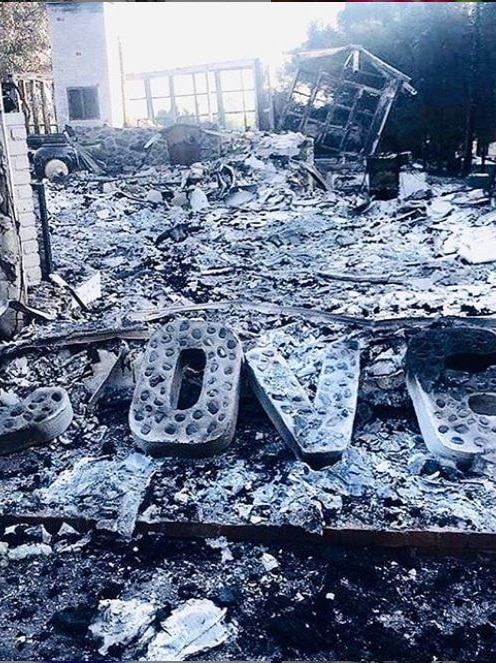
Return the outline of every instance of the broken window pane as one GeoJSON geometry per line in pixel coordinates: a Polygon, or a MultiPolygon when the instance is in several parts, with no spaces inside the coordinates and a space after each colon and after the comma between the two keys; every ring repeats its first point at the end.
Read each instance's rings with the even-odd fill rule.
{"type": "Polygon", "coordinates": [[[209,111],[208,95],[204,94],[205,95],[198,95],[197,97],[198,111],[200,115],[208,115],[209,111]]]}
{"type": "Polygon", "coordinates": [[[223,98],[224,108],[226,112],[230,112],[243,110],[243,94],[240,92],[223,92],[223,98]]]}
{"type": "Polygon", "coordinates": [[[313,87],[310,86],[306,83],[302,82],[298,82],[295,86],[294,91],[296,93],[310,97],[312,93],[313,87]]]}
{"type": "Polygon", "coordinates": [[[314,120],[309,120],[306,122],[305,129],[305,133],[309,136],[315,138],[322,130],[322,125],[321,123],[314,120]]]}
{"type": "Polygon", "coordinates": [[[173,77],[174,83],[174,91],[176,95],[190,95],[194,93],[193,82],[193,74],[187,74],[185,75],[177,75],[173,77]]]}
{"type": "Polygon", "coordinates": [[[373,94],[367,91],[364,91],[361,97],[359,104],[359,108],[362,109],[367,110],[373,113],[376,111],[380,98],[379,95],[373,94]]]}
{"type": "Polygon", "coordinates": [[[285,128],[286,128],[290,131],[298,131],[300,128],[301,120],[302,120],[301,116],[292,114],[288,114],[286,118],[285,124],[285,128]]]}
{"type": "Polygon", "coordinates": [[[340,108],[335,108],[330,121],[332,125],[340,127],[345,127],[348,121],[350,116],[350,112],[348,109],[340,108]]]}
{"type": "Polygon", "coordinates": [[[160,98],[153,98],[153,106],[155,115],[162,113],[169,113],[171,110],[171,99],[168,97],[162,97],[160,98]]]}
{"type": "Polygon", "coordinates": [[[353,107],[357,94],[357,89],[353,87],[349,86],[343,86],[339,91],[336,97],[336,103],[348,108],[353,107]]]}
{"type": "Polygon", "coordinates": [[[314,119],[323,122],[325,121],[329,112],[329,105],[333,103],[333,91],[325,86],[318,88],[311,106],[309,116],[314,119]]]}
{"type": "Polygon", "coordinates": [[[344,151],[355,151],[359,152],[363,148],[366,136],[365,129],[361,125],[357,123],[353,123],[348,129],[343,147],[344,151]]]}
{"type": "Polygon", "coordinates": [[[208,76],[208,82],[209,88],[211,92],[215,92],[216,88],[216,77],[215,72],[209,72],[207,76],[208,76]]]}
{"type": "Polygon", "coordinates": [[[147,108],[146,99],[137,99],[135,100],[130,100],[127,105],[127,109],[129,117],[137,120],[142,119],[146,119],[148,116],[147,108]]]}
{"type": "Polygon", "coordinates": [[[295,86],[294,91],[300,94],[310,96],[317,82],[318,76],[318,72],[300,71],[295,86]]]}
{"type": "Polygon", "coordinates": [[[289,107],[289,112],[298,112],[303,113],[307,106],[311,98],[297,93],[293,93],[290,100],[289,107]]]}
{"type": "Polygon", "coordinates": [[[125,83],[125,89],[127,98],[131,99],[136,98],[141,98],[145,97],[145,89],[143,80],[127,80],[125,83]]]}
{"type": "Polygon", "coordinates": [[[333,127],[329,130],[328,130],[325,136],[322,140],[322,144],[326,147],[330,149],[339,149],[343,136],[343,131],[333,127]]]}
{"type": "Polygon", "coordinates": [[[244,99],[244,104],[245,110],[250,111],[254,111],[256,107],[256,103],[255,92],[253,91],[246,91],[243,93],[244,99]]]}
{"type": "Polygon", "coordinates": [[[203,73],[198,73],[194,75],[196,92],[199,94],[206,93],[207,91],[207,74],[202,72],[203,73]]]}
{"type": "Polygon", "coordinates": [[[252,69],[243,69],[242,72],[242,85],[245,90],[251,90],[255,88],[255,84],[254,73],[252,69]]]}
{"type": "Polygon", "coordinates": [[[352,80],[360,85],[366,85],[374,88],[378,90],[383,89],[385,84],[386,80],[383,76],[379,75],[377,71],[372,69],[368,71],[363,69],[357,72],[348,71],[346,77],[347,79],[352,80]]]}
{"type": "Polygon", "coordinates": [[[312,105],[316,108],[321,108],[328,104],[333,102],[333,96],[332,91],[324,88],[319,88],[317,91],[312,105]]]}
{"type": "Polygon", "coordinates": [[[246,112],[245,115],[245,125],[247,128],[250,127],[255,127],[256,125],[256,116],[255,112],[246,112]]]}
{"type": "Polygon", "coordinates": [[[221,86],[223,91],[229,91],[238,90],[242,89],[242,77],[241,79],[242,70],[238,69],[236,70],[225,70],[220,72],[221,86]]]}
{"type": "Polygon", "coordinates": [[[217,104],[217,98],[216,94],[211,93],[210,96],[210,101],[211,109],[212,113],[217,113],[218,109],[217,104]]]}
{"type": "Polygon", "coordinates": [[[177,109],[179,115],[191,115],[195,116],[196,112],[195,97],[193,96],[187,96],[183,97],[178,97],[176,100],[177,109]]]}
{"type": "Polygon", "coordinates": [[[152,96],[162,97],[164,96],[168,96],[170,92],[169,79],[168,75],[163,77],[151,78],[150,81],[150,87],[152,96]]]}
{"type": "Polygon", "coordinates": [[[245,128],[245,122],[244,113],[226,113],[225,122],[227,128],[234,129],[245,128]]]}

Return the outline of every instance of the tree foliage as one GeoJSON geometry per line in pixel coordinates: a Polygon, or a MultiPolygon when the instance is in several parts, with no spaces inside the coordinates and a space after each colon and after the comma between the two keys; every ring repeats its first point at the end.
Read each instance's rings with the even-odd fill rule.
{"type": "Polygon", "coordinates": [[[420,157],[428,142],[432,154],[441,159],[450,159],[456,151],[462,151],[476,136],[483,145],[496,138],[496,7],[493,3],[412,3],[371,3],[348,3],[340,15],[338,29],[314,25],[310,27],[307,42],[302,46],[307,49],[339,46],[346,44],[360,44],[411,77],[418,94],[414,99],[400,98],[388,124],[383,143],[383,149],[412,150],[420,157]]]}
{"type": "Polygon", "coordinates": [[[40,73],[45,73],[49,71],[50,63],[50,52],[45,2],[0,2],[0,77],[7,74],[40,73]]]}

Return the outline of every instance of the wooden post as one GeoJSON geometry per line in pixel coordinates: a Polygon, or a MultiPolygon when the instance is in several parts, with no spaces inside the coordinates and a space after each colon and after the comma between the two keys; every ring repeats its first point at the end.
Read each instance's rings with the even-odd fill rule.
{"type": "Polygon", "coordinates": [[[218,117],[218,122],[221,127],[225,127],[225,113],[222,94],[222,90],[220,74],[220,70],[215,70],[216,92],[217,97],[218,117]]]}
{"type": "Polygon", "coordinates": [[[173,123],[177,122],[178,115],[175,95],[174,80],[173,75],[169,75],[169,89],[171,104],[171,112],[173,123]]]}
{"type": "Polygon", "coordinates": [[[153,101],[152,97],[150,79],[145,77],[144,82],[145,94],[146,98],[147,112],[147,116],[153,123],[155,119],[154,114],[153,101]]]}
{"type": "Polygon", "coordinates": [[[50,122],[48,108],[46,92],[46,83],[43,79],[39,81],[41,100],[41,107],[43,119],[43,123],[44,131],[43,133],[48,134],[50,133],[50,122]]]}

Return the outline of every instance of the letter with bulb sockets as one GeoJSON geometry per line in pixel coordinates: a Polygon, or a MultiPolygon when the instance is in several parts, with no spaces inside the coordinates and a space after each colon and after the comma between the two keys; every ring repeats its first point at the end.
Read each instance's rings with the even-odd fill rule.
{"type": "Polygon", "coordinates": [[[496,335],[487,329],[459,328],[431,330],[417,334],[410,340],[406,356],[406,381],[424,441],[429,450],[438,457],[467,466],[490,445],[496,431],[496,351],[496,335]]]}
{"type": "Polygon", "coordinates": [[[354,341],[341,341],[331,345],[324,351],[322,368],[318,380],[316,395],[312,402],[285,360],[273,347],[257,347],[249,351],[246,356],[252,388],[281,436],[297,456],[317,470],[337,461],[350,443],[356,410],[360,369],[360,357],[358,344],[354,341]]]}
{"type": "Polygon", "coordinates": [[[142,450],[157,456],[176,456],[196,457],[213,455],[226,449],[232,441],[236,426],[239,403],[240,379],[243,353],[240,341],[226,325],[199,320],[179,319],[167,324],[152,336],[146,351],[130,409],[129,422],[134,439],[142,450]],[[181,403],[187,373],[195,373],[196,361],[197,382],[201,381],[201,386],[197,385],[197,394],[193,402],[181,403]]]}

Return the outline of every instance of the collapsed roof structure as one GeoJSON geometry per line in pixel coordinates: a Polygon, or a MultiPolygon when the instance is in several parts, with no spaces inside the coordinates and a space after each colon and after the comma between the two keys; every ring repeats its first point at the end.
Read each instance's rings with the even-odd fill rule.
{"type": "Polygon", "coordinates": [[[285,107],[281,117],[279,128],[292,131],[300,131],[314,138],[316,144],[333,154],[350,154],[371,155],[376,152],[384,126],[398,94],[402,92],[413,95],[417,93],[410,83],[410,78],[359,45],[350,45],[345,47],[298,52],[298,69],[285,107]]]}

